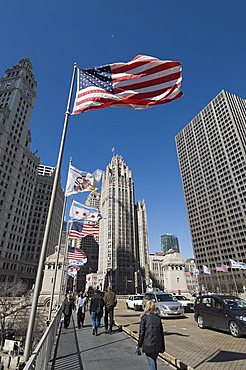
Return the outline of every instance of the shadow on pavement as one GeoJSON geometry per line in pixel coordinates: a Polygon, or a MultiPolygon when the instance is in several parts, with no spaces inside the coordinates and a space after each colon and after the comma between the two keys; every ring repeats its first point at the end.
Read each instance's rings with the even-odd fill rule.
{"type": "Polygon", "coordinates": [[[222,351],[224,350],[220,351],[213,357],[208,360],[208,362],[222,362],[235,361],[243,359],[246,359],[246,353],[235,352],[229,351],[222,351]]]}
{"type": "Polygon", "coordinates": [[[139,317],[139,314],[135,313],[135,314],[130,313],[128,314],[117,314],[117,317],[139,317]]]}
{"type": "Polygon", "coordinates": [[[122,339],[114,341],[113,341],[99,345],[92,347],[86,349],[79,352],[79,353],[83,353],[89,351],[103,347],[111,345],[116,343],[119,342],[125,341],[130,339],[130,337],[129,337],[122,339]]]}
{"type": "Polygon", "coordinates": [[[183,334],[176,332],[168,332],[164,331],[164,336],[175,335],[185,337],[189,337],[190,335],[183,334]]]}
{"type": "Polygon", "coordinates": [[[139,325],[139,321],[137,322],[124,325],[124,327],[128,327],[134,325],[139,325]]]}

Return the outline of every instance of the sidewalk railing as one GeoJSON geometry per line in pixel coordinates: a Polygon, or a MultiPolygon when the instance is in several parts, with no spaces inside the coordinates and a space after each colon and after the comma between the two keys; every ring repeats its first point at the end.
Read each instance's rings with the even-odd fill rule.
{"type": "Polygon", "coordinates": [[[46,330],[37,346],[31,355],[29,359],[24,368],[24,370],[47,370],[49,361],[51,357],[52,348],[55,342],[56,335],[61,321],[62,311],[62,304],[49,325],[46,330]]]}

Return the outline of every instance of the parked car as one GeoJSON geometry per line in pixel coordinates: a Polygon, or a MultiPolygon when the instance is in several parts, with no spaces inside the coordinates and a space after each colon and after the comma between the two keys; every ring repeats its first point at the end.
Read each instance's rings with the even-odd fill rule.
{"type": "Polygon", "coordinates": [[[174,297],[184,308],[184,312],[194,312],[194,301],[193,301],[189,299],[183,295],[174,295],[174,297]]]}
{"type": "Polygon", "coordinates": [[[130,309],[138,310],[142,310],[143,295],[139,295],[140,294],[136,295],[131,295],[127,298],[126,303],[127,308],[130,309]]]}
{"type": "Polygon", "coordinates": [[[235,337],[239,337],[246,334],[246,300],[234,296],[226,295],[218,295],[215,294],[211,295],[203,295],[197,298],[195,302],[194,309],[194,317],[197,322],[198,326],[202,329],[207,327],[229,332],[235,337]]]}
{"type": "Polygon", "coordinates": [[[174,298],[172,294],[161,292],[153,292],[151,293],[145,293],[143,301],[143,308],[144,310],[145,305],[148,300],[153,300],[156,304],[157,309],[161,317],[172,317],[183,316],[184,312],[184,309],[182,305],[174,298]]]}

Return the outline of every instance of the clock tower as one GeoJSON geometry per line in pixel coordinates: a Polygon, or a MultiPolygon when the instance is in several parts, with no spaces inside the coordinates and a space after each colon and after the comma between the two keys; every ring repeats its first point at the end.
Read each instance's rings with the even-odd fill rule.
{"type": "Polygon", "coordinates": [[[0,221],[0,283],[9,283],[16,282],[21,274],[25,272],[26,267],[22,263],[23,248],[28,217],[30,210],[34,188],[36,180],[39,160],[30,150],[31,136],[29,125],[36,96],[36,89],[37,85],[32,70],[32,64],[28,57],[19,61],[18,65],[12,67],[6,70],[4,77],[0,78],[0,221]]]}

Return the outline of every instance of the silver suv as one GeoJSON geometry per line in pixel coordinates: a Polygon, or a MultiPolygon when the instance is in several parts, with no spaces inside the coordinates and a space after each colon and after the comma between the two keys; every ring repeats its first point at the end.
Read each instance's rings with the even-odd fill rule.
{"type": "Polygon", "coordinates": [[[145,306],[145,305],[148,300],[153,300],[156,304],[157,310],[160,316],[163,317],[172,317],[183,316],[184,314],[184,309],[182,305],[174,298],[172,294],[161,292],[153,292],[149,293],[145,293],[143,301],[143,310],[145,306]]]}

